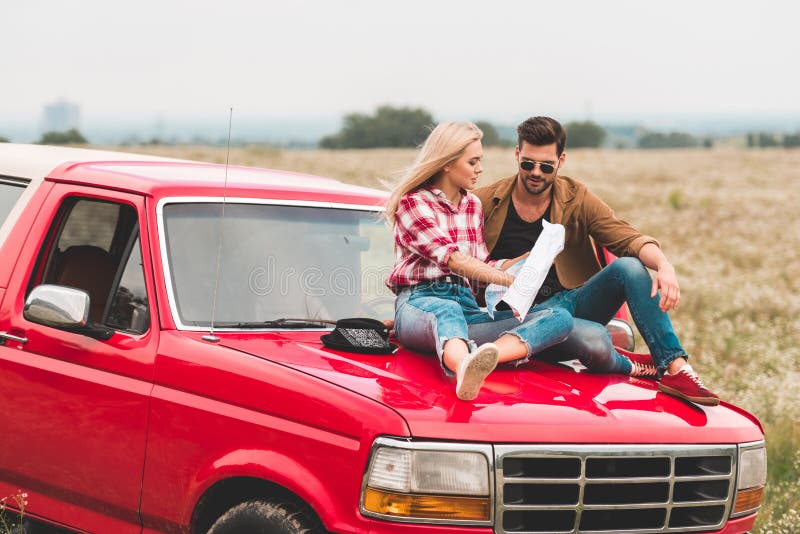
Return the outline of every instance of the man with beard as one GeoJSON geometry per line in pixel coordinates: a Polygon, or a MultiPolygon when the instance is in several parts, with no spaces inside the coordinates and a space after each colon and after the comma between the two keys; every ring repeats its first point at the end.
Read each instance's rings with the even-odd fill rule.
{"type": "Polygon", "coordinates": [[[580,181],[557,174],[565,161],[566,133],[560,123],[550,117],[531,117],[519,125],[515,157],[518,169],[515,175],[474,191],[483,204],[486,244],[491,252],[490,259],[517,257],[531,249],[542,231],[542,220],[563,225],[566,232],[564,250],[557,256],[535,301],[535,307],[567,308],[575,318],[573,331],[567,340],[541,355],[551,360],[579,358],[590,370],[660,378],[659,390],[695,403],[714,406],[720,399],[705,386],[687,362],[688,357],[677,339],[667,312],[677,308],[681,296],[675,270],[653,238],[642,234],[626,222],[616,217],[610,207],[589,191],[580,181]],[[626,301],[635,322],[653,357],[620,352],[613,346],[610,335],[604,326],[626,301]],[[597,259],[592,241],[609,250],[619,258],[602,269],[597,259]],[[656,271],[652,280],[646,267],[656,271]]]}

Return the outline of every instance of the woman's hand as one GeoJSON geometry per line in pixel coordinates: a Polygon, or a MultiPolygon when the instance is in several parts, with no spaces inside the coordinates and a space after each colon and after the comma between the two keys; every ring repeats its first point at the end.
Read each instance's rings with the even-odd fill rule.
{"type": "Polygon", "coordinates": [[[395,321],[393,320],[383,320],[382,322],[383,324],[387,329],[389,333],[389,337],[395,336],[394,335],[394,327],[395,321]]]}
{"type": "Polygon", "coordinates": [[[524,260],[530,255],[530,251],[515,258],[505,260],[500,268],[505,271],[520,261],[524,260]]]}

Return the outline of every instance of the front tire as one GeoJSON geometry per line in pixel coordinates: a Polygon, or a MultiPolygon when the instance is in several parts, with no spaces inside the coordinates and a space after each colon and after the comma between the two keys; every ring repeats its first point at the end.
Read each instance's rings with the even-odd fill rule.
{"type": "Polygon", "coordinates": [[[298,506],[291,502],[274,502],[254,500],[238,504],[219,517],[209,530],[207,534],[321,534],[325,532],[312,512],[304,506],[298,506]]]}

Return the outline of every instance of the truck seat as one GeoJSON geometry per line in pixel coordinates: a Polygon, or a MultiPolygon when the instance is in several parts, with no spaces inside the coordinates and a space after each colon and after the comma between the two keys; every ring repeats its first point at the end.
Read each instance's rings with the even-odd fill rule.
{"type": "Polygon", "coordinates": [[[63,253],[56,274],[55,283],[83,290],[89,294],[90,300],[90,319],[94,322],[100,322],[104,311],[117,269],[117,265],[109,253],[99,247],[88,245],[69,246],[63,253]]]}

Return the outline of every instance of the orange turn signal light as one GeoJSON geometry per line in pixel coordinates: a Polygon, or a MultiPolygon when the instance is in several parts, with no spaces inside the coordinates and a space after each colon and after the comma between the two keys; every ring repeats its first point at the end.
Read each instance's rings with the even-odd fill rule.
{"type": "Polygon", "coordinates": [[[468,497],[412,494],[394,493],[367,487],[364,494],[364,508],[371,512],[397,517],[438,519],[488,521],[490,517],[490,505],[488,497],[468,497]]]}
{"type": "Polygon", "coordinates": [[[757,509],[761,505],[764,491],[764,486],[758,486],[737,491],[735,500],[735,504],[733,512],[735,514],[757,509]]]}

